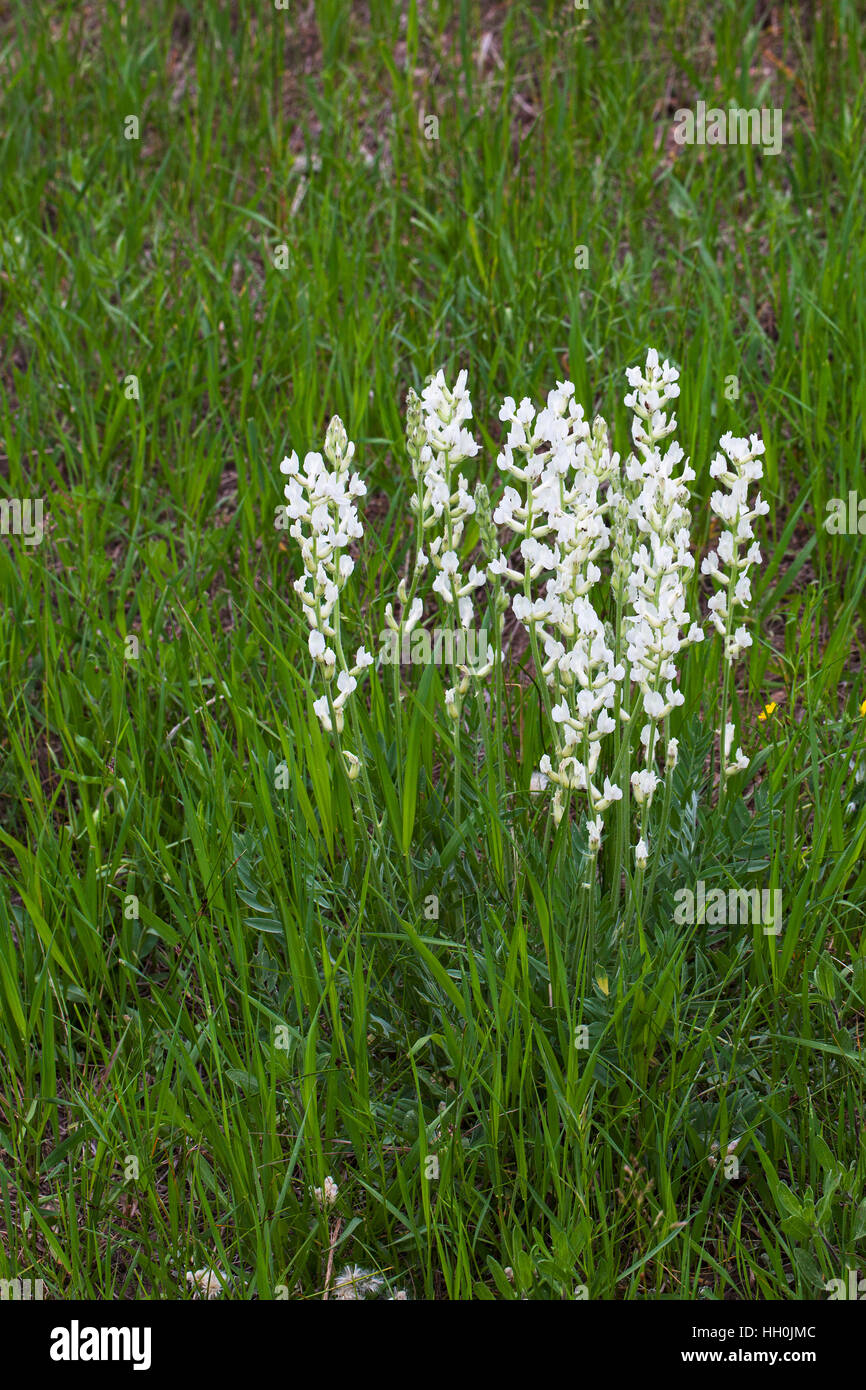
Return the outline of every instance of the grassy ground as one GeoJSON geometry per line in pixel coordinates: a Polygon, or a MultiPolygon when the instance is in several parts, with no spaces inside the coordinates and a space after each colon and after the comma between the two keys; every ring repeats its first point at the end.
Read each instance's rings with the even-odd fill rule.
{"type": "Polygon", "coordinates": [[[45,499],[45,538],[0,537],[0,1276],[43,1277],[52,1296],[186,1298],[188,1270],[219,1267],[234,1297],[322,1298],[346,1264],[368,1268],[411,1297],[769,1299],[813,1297],[864,1259],[864,795],[848,764],[863,747],[864,538],[824,530],[825,503],[863,484],[866,315],[863,10],[851,0],[811,4],[554,2],[199,4],[3,4],[0,22],[0,407],[4,497],[45,499]],[[398,728],[389,673],[373,672],[362,727],[388,862],[351,806],[314,717],[292,542],[274,528],[283,454],[319,447],[331,413],[346,420],[368,488],[366,558],[355,574],[350,615],[372,649],[412,539],[402,402],[435,368],[468,369],[482,451],[476,476],[493,480],[504,395],[539,397],[568,373],[581,400],[625,423],[623,370],[654,344],[681,367],[680,438],[696,468],[695,549],[708,542],[709,460],[722,431],[764,434],[768,501],[750,661],[739,666],[738,723],[754,775],[721,817],[707,776],[709,656],[689,661],[678,830],[640,950],[603,918],[596,970],[581,974],[573,928],[577,850],[550,875],[539,851],[527,782],[542,746],[526,654],[515,651],[509,709],[517,739],[506,806],[467,758],[458,824],[435,672],[406,699],[398,728]],[[695,880],[782,887],[784,932],[673,924],[673,889],[695,880]],[[698,101],[783,109],[783,153],[675,144],[673,113],[698,101]],[[487,860],[494,826],[505,824],[516,878],[503,893],[487,860]],[[340,1190],[325,1214],[309,1191],[332,1174],[340,1190]],[[739,1168],[716,1161],[735,1142],[739,1168]]]}

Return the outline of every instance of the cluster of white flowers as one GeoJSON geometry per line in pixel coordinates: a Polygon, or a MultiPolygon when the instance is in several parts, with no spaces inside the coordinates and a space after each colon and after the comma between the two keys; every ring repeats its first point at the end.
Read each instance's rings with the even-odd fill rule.
{"type": "MultiPolygon", "coordinates": [[[[279,470],[288,477],[284,515],[290,521],[289,532],[299,545],[305,573],[293,585],[301,599],[310,629],[307,645],[327,684],[327,692],[314,702],[314,709],[325,731],[331,732],[335,722],[338,734],[343,730],[345,703],[357,687],[357,676],[374,661],[362,645],[357,651],[354,665],[350,667],[343,653],[340,630],[339,595],[354,570],[354,560],[346,551],[351,542],[364,536],[354,500],[366,494],[366,486],[357,472],[349,473],[355,450],[339,417],[334,416],[328,427],[324,448],[330,469],[320,453],[308,452],[301,467],[295,452],[282,460],[279,470]],[[336,675],[336,696],[330,685],[336,675]]],[[[354,754],[345,754],[350,778],[357,776],[359,763],[354,754]]]]}
{"type": "Polygon", "coordinates": [[[338,1186],[329,1174],[324,1181],[323,1187],[313,1187],[311,1190],[314,1200],[321,1210],[326,1211],[336,1202],[339,1191],[338,1186]]]}
{"type": "MultiPolygon", "coordinates": [[[[626,514],[640,542],[632,555],[632,568],[626,582],[629,610],[624,621],[630,677],[640,691],[647,722],[640,731],[647,768],[632,773],[631,786],[639,807],[649,806],[659,782],[654,763],[658,726],[685,699],[677,686],[676,656],[690,643],[703,640],[703,632],[686,611],[686,586],[695,567],[690,550],[689,484],[696,476],[686,460],[678,476],[674,471],[685,457],[679,444],[673,439],[662,454],[660,445],[676,431],[676,416],[666,414],[665,407],[679,395],[678,371],[667,361],[660,365],[656,350],[648,351],[645,368],[630,367],[625,375],[633,391],[625,396],[625,405],[633,411],[632,436],[638,454],[629,455],[625,472],[633,497],[626,514]]],[[[665,751],[665,766],[671,770],[677,763],[677,740],[670,740],[665,751]]],[[[646,860],[645,845],[638,845],[637,865],[646,860]]]]}
{"type": "Polygon", "coordinates": [[[586,791],[593,816],[587,826],[589,852],[594,855],[600,850],[603,825],[602,814],[612,802],[622,798],[622,790],[605,777],[601,792],[593,781],[598,765],[602,738],[615,730],[617,724],[612,716],[617,683],[621,682],[625,673],[622,664],[614,664],[614,655],[606,641],[603,625],[588,599],[581,597],[574,600],[568,616],[568,624],[572,631],[568,647],[556,638],[545,640],[548,660],[544,668],[547,680],[563,693],[552,709],[553,724],[562,731],[562,741],[556,743],[555,764],[547,754],[542,757],[539,767],[541,773],[557,785],[553,803],[554,822],[558,823],[564,811],[562,793],[565,788],[586,791]]]}
{"type": "MultiPolygon", "coordinates": [[[[521,551],[531,579],[537,579],[545,569],[553,568],[556,557],[551,549],[539,544],[554,531],[556,516],[566,520],[568,506],[579,490],[586,439],[590,432],[581,406],[575,401],[573,383],[563,382],[548,394],[547,407],[536,414],[530,399],[524,398],[518,407],[512,397],[506,397],[498,418],[510,426],[506,441],[497,459],[497,466],[502,474],[512,477],[524,486],[524,496],[512,485],[507,485],[493,514],[494,522],[521,536],[521,551]],[[568,477],[576,471],[579,483],[569,491],[568,477]]],[[[503,552],[489,567],[491,573],[507,577],[516,583],[524,583],[525,575],[509,566],[503,552]]]]}
{"type": "Polygon", "coordinates": [[[752,523],[757,516],[768,514],[769,506],[758,492],[753,507],[749,505],[748,492],[750,483],[760,481],[764,470],[759,458],[764,452],[764,442],[754,434],[750,440],[735,437],[729,433],[720,439],[720,449],[710,466],[710,477],[721,479],[728,491],[715,490],[710,497],[711,510],[720,518],[726,528],[721,535],[716,550],[711,550],[702,563],[702,573],[709,575],[720,588],[707,604],[713,623],[724,640],[724,659],[731,664],[751,643],[751,637],[743,625],[732,632],[734,605],[746,607],[751,600],[751,585],[748,572],[752,565],[761,563],[761,550],[754,538],[752,523]],[[746,554],[740,551],[750,541],[746,554]]]}
{"type": "Polygon", "coordinates": [[[385,1281],[381,1275],[358,1266],[345,1266],[336,1279],[334,1287],[336,1300],[345,1301],[359,1301],[371,1296],[376,1297],[385,1286],[385,1281]]]}
{"type": "MultiPolygon", "coordinates": [[[[749,569],[762,561],[761,550],[754,536],[752,524],[756,517],[767,514],[769,507],[758,492],[751,506],[748,495],[750,484],[763,478],[763,466],[760,460],[766,446],[756,434],[749,440],[728,433],[720,439],[720,449],[710,466],[710,476],[721,480],[727,490],[718,489],[711,494],[710,508],[724,525],[715,550],[711,550],[701,564],[702,573],[710,576],[718,588],[707,604],[711,619],[724,644],[724,659],[730,666],[752,643],[751,636],[743,624],[735,628],[735,608],[745,609],[752,599],[749,569]]],[[[731,750],[735,737],[734,724],[725,723],[723,749],[724,776],[728,777],[748,767],[749,760],[738,746],[731,759],[731,750]]]]}
{"type": "Polygon", "coordinates": [[[225,1277],[215,1270],[211,1269],[201,1269],[186,1272],[186,1281],[192,1290],[192,1297],[197,1300],[203,1296],[208,1300],[220,1297],[226,1282],[225,1277]]]}
{"type": "MultiPolygon", "coordinates": [[[[463,629],[471,627],[474,614],[473,594],[486,583],[486,575],[473,564],[465,577],[460,574],[460,552],[466,520],[475,513],[476,505],[464,475],[457,466],[478,454],[479,445],[464,424],[473,417],[466,370],[461,371],[452,390],[448,387],[441,369],[423,389],[420,400],[410,391],[408,405],[408,447],[416,467],[417,488],[409,503],[419,519],[420,544],[416,560],[416,574],[431,563],[436,573],[431,587],[447,608],[452,609],[463,629]]],[[[491,645],[485,662],[476,668],[459,667],[460,682],[445,692],[447,713],[457,721],[472,677],[480,680],[492,670],[494,653],[491,645]]],[[[414,606],[407,619],[416,621],[422,611],[414,606]]]]}
{"type": "Polygon", "coordinates": [[[601,791],[595,784],[602,738],[617,726],[612,715],[617,685],[625,675],[623,665],[616,663],[602,623],[587,594],[602,576],[597,561],[610,544],[606,514],[616,494],[611,485],[619,473],[619,456],[610,452],[607,426],[599,416],[591,429],[574,397],[573,382],[561,382],[549,393],[546,408],[536,413],[531,401],[506,398],[499,415],[511,427],[497,462],[500,471],[523,485],[524,495],[508,484],[492,519],[521,536],[522,573],[511,566],[503,553],[488,566],[490,576],[504,577],[523,587],[512,603],[514,613],[544,650],[542,673],[550,690],[555,751],[540,760],[540,776],[556,785],[552,811],[557,825],[565,812],[564,791],[585,791],[592,815],[588,823],[589,850],[594,856],[601,847],[602,812],[623,794],[606,776],[601,791]],[[533,597],[533,586],[548,574],[543,594],[533,597]]]}

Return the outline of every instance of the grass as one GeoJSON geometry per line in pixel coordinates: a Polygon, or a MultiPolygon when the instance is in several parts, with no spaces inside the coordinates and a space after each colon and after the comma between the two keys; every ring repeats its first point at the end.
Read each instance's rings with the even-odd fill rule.
{"type": "Polygon", "coordinates": [[[13,3],[0,16],[0,339],[3,496],[46,499],[43,543],[0,537],[0,1277],[43,1277],[52,1297],[187,1298],[186,1271],[219,1267],[236,1298],[322,1298],[346,1263],[374,1270],[412,1298],[775,1299],[814,1297],[864,1259],[865,810],[848,761],[863,754],[864,540],[824,529],[827,501],[862,486],[866,309],[863,20],[858,4],[594,3],[584,15],[567,3],[294,3],[290,6],[13,3]],[[755,775],[719,815],[709,780],[708,655],[688,662],[672,843],[640,946],[603,913],[591,972],[574,921],[580,869],[576,823],[553,874],[541,854],[528,780],[544,747],[527,654],[517,652],[508,690],[514,749],[498,799],[466,744],[459,823],[437,669],[412,682],[398,719],[388,673],[375,670],[359,714],[385,851],[356,812],[314,715],[292,544],[274,527],[283,454],[319,447],[330,415],[344,418],[368,486],[366,560],[355,572],[350,621],[372,651],[412,542],[402,402],[435,368],[468,369],[482,451],[476,476],[493,483],[503,395],[540,397],[567,374],[590,409],[621,401],[625,368],[654,344],[682,368],[679,436],[696,469],[695,549],[708,544],[708,462],[722,431],[763,433],[768,503],[750,661],[738,667],[737,723],[755,775]],[[699,100],[783,109],[783,152],[674,145],[673,112],[699,100]],[[784,932],[675,924],[673,893],[694,882],[782,887],[784,932]],[[501,835],[515,874],[506,892],[490,864],[501,835]],[[309,1191],[334,1175],[338,1203],[323,1214],[309,1191]]]}

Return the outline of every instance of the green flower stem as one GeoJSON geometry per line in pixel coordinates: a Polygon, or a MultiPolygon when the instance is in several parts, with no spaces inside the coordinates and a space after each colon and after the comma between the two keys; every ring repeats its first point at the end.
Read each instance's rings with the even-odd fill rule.
{"type": "Polygon", "coordinates": [[[725,804],[727,780],[725,773],[725,752],[724,747],[729,695],[730,691],[731,663],[727,655],[733,627],[734,591],[737,572],[736,566],[737,550],[736,544],[728,586],[727,595],[726,635],[722,652],[723,674],[721,717],[719,732],[719,793],[718,806],[719,812],[723,813],[725,804]]]}
{"type": "MultiPolygon", "coordinates": [[[[380,853],[381,862],[388,881],[386,890],[390,895],[390,901],[396,912],[400,901],[399,886],[387,853],[383,832],[384,815],[380,823],[376,811],[376,807],[363,750],[362,738],[357,712],[352,705],[350,717],[359,760],[361,778],[373,823],[377,845],[380,853]]],[[[407,871],[406,882],[411,902],[414,909],[414,887],[407,854],[407,871]]]]}
{"type": "Polygon", "coordinates": [[[493,865],[500,890],[506,893],[505,876],[505,864],[502,834],[502,824],[499,814],[499,799],[497,792],[504,788],[504,782],[500,781],[497,788],[497,775],[493,744],[481,683],[473,678],[473,685],[485,749],[485,763],[487,778],[488,791],[494,818],[490,825],[490,838],[494,861],[493,865]]]}
{"type": "Polygon", "coordinates": [[[401,755],[403,744],[401,690],[400,676],[401,666],[400,658],[402,643],[402,623],[398,635],[398,656],[392,667],[392,682],[394,705],[394,719],[397,755],[395,760],[396,764],[398,796],[398,804],[402,805],[403,795],[403,760],[401,755]]]}
{"type": "MultiPolygon", "coordinates": [[[[661,822],[659,828],[653,853],[652,867],[646,892],[647,907],[651,906],[654,888],[659,866],[659,860],[662,847],[666,841],[668,829],[672,799],[673,770],[666,767],[661,822]]],[[[665,716],[664,738],[665,750],[669,746],[670,738],[670,716],[665,716]]]]}

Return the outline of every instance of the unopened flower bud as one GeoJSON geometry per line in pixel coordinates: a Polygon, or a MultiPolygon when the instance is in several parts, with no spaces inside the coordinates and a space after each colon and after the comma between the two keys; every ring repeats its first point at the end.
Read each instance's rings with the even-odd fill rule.
{"type": "Polygon", "coordinates": [[[476,516],[482,548],[488,561],[492,562],[497,560],[500,552],[497,530],[492,518],[492,508],[487,487],[484,483],[477,483],[474,496],[476,516]]]}
{"type": "Polygon", "coordinates": [[[350,781],[354,781],[358,778],[360,769],[360,763],[358,757],[350,752],[344,750],[344,756],[347,766],[347,774],[350,781]]]}

